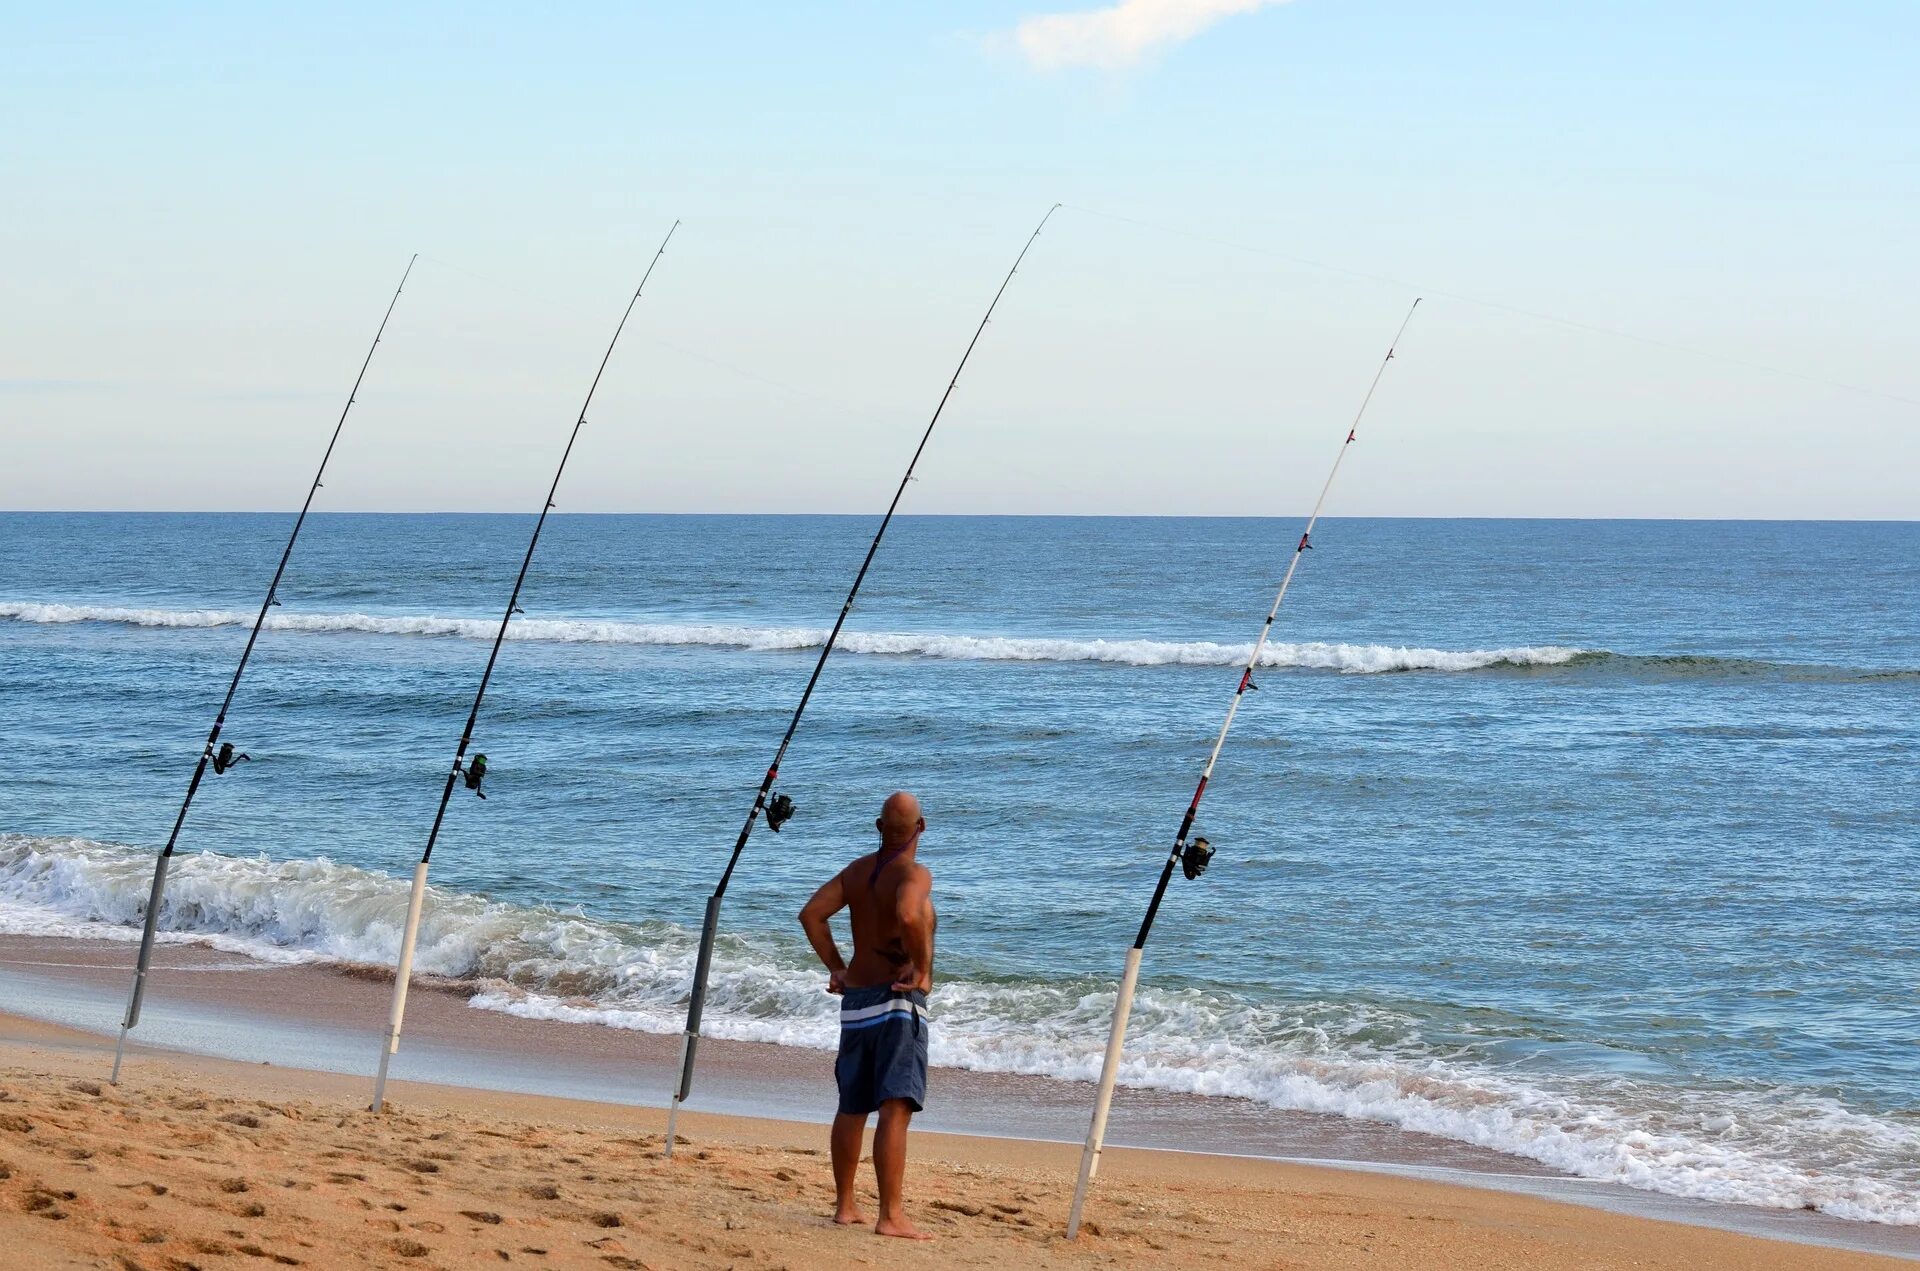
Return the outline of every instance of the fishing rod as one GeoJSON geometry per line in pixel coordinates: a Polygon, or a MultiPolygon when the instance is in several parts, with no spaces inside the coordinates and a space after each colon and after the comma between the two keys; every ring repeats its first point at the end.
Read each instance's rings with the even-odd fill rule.
{"type": "Polygon", "coordinates": [[[777,833],[796,811],[792,798],[772,790],[782,762],[879,547],[932,434],[986,326],[1023,260],[1060,203],[1049,208],[1026,242],[983,315],[925,429],[852,582],[848,595],[825,641],[735,843],[729,861],[707,903],[684,1031],[679,1078],[671,1100],[663,1155],[672,1157],[678,1112],[690,1094],[703,1011],[721,907],[728,886],[758,820],[764,815],[768,828],[777,833]]]}
{"type": "Polygon", "coordinates": [[[419,255],[412,255],[382,319],[331,436],[277,566],[222,703],[211,728],[167,840],[156,861],[130,995],[116,1045],[110,1084],[118,1084],[128,1034],[139,1020],[170,863],[187,814],[209,765],[217,776],[251,757],[220,739],[228,713],[270,609],[279,604],[276,593],[327,466],[394,308],[419,255]]]}
{"type": "Polygon", "coordinates": [[[470,762],[466,758],[482,703],[513,616],[524,611],[517,604],[546,519],[555,506],[554,496],[602,377],[620,337],[650,277],[680,222],[676,219],[651,259],[611,338],[573,426],[532,533],[479,683],[420,859],[413,875],[406,919],[396,970],[388,1031],[381,1050],[371,1106],[373,1112],[382,1110],[391,1056],[398,1052],[431,855],[458,781],[484,800],[483,784],[487,769],[486,755],[476,752],[470,762]]]}
{"type": "Polygon", "coordinates": [[[1078,1239],[1085,1199],[1098,1165],[1144,948],[1177,864],[1188,881],[1201,877],[1215,853],[1208,839],[1193,831],[1198,809],[1240,705],[1249,689],[1257,689],[1252,674],[1268,641],[1274,623],[1304,553],[1311,548],[1311,537],[1339,468],[1420,300],[1416,298],[1400,325],[1365,394],[1287,566],[1275,598],[1237,684],[1222,725],[1179,826],[1172,849],[1165,862],[1135,940],[1129,950],[1117,996],[1093,1114],[1069,1216],[1067,1239],[1078,1239]]]}

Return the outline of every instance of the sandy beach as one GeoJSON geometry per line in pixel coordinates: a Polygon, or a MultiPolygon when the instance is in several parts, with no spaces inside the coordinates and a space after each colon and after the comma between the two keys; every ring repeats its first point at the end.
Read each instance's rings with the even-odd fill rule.
{"type": "Polygon", "coordinates": [[[1229,1157],[1119,1149],[1108,1155],[1091,1226],[1076,1246],[1061,1236],[1075,1152],[1068,1146],[937,1133],[918,1136],[910,1181],[915,1216],[939,1239],[918,1247],[832,1226],[821,1128],[793,1122],[690,1113],[678,1159],[660,1159],[662,1116],[656,1110],[402,1082],[387,1115],[366,1113],[364,1081],[327,1073],[143,1051],[118,1089],[103,1083],[111,1043],[96,1034],[0,1015],[0,1227],[15,1267],[120,1267],[150,1271],[257,1265],[455,1267],[506,1265],[639,1268],[970,1266],[1725,1268],[1856,1268],[1908,1265],[1895,1258],[1750,1237],[1509,1194],[1362,1172],[1229,1157]]]}
{"type": "Polygon", "coordinates": [[[22,5],[0,44],[8,213],[0,233],[0,1113],[0,1271],[432,1268],[1734,1271],[1920,1266],[1920,358],[1920,3],[1447,6],[1236,0],[1026,0],[1022,4],[447,6],[22,5]]]}

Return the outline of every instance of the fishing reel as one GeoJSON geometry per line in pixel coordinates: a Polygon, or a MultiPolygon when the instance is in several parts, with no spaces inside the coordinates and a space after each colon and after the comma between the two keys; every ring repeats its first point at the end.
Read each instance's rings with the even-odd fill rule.
{"type": "Polygon", "coordinates": [[[250,755],[243,752],[237,753],[232,742],[223,742],[216,753],[211,756],[211,765],[217,776],[240,763],[250,761],[250,755]]]}
{"type": "Polygon", "coordinates": [[[796,810],[793,800],[784,794],[776,792],[770,797],[765,806],[763,814],[770,830],[778,832],[783,824],[792,818],[796,810]]]}
{"type": "Polygon", "coordinates": [[[1179,854],[1185,879],[1195,880],[1205,873],[1214,855],[1214,849],[1206,837],[1196,834],[1179,854]]]}
{"type": "Polygon", "coordinates": [[[484,800],[486,796],[481,788],[489,765],[485,753],[476,753],[461,770],[465,787],[474,792],[477,797],[484,800]]]}

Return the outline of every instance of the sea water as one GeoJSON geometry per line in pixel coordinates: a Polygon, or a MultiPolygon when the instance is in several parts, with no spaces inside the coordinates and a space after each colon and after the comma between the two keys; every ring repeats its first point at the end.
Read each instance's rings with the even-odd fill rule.
{"type": "MultiPolygon", "coordinates": [[[[1200,823],[1219,853],[1203,880],[1176,879],[1150,942],[1122,1082],[1382,1121],[1658,1192],[1920,1224],[1920,525],[1330,519],[1317,532],[1210,787],[1200,823]]],[[[780,774],[800,813],[779,835],[757,831],[730,895],[705,1027],[710,1034],[824,1048],[834,1039],[833,1006],[792,916],[811,889],[872,840],[871,819],[892,788],[921,794],[941,916],[936,1063],[1078,1080],[1095,1076],[1121,960],[1299,530],[1295,519],[903,517],[891,532],[780,774]]],[[[474,1007],[668,1033],[680,1028],[700,912],[872,531],[874,517],[557,516],[550,522],[475,736],[490,765],[484,803],[459,789],[439,843],[419,968],[468,981],[474,1007]]],[[[532,518],[317,514],[308,524],[225,731],[251,761],[201,787],[173,872],[163,931],[270,959],[391,962],[415,863],[532,518]]],[[[0,931],[135,937],[149,876],[291,520],[287,515],[0,514],[0,931]]]]}

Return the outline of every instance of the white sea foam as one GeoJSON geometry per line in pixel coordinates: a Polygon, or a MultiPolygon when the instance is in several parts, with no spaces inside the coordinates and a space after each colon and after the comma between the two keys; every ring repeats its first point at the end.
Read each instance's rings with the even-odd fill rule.
{"type": "MultiPolygon", "coordinates": [[[[973,661],[1084,662],[1137,666],[1224,666],[1244,664],[1253,646],[1217,642],[847,631],[837,647],[852,653],[973,661]]],[[[1413,671],[1463,672],[1495,667],[1551,666],[1568,663],[1587,650],[1551,645],[1458,650],[1390,645],[1310,642],[1269,644],[1261,657],[1262,666],[1303,668],[1361,674],[1413,671]]],[[[825,628],[663,623],[601,619],[539,619],[522,617],[509,627],[509,638],[523,641],[654,646],[709,646],[761,651],[818,649],[828,634],[825,628]]],[[[498,629],[497,619],[345,613],[270,613],[266,629],[314,633],[354,633],[492,640],[498,629]]],[[[29,623],[101,622],[164,628],[202,628],[249,625],[255,615],[236,611],[148,609],[105,606],[0,602],[0,618],[29,623]]]]}
{"type": "MultiPolygon", "coordinates": [[[[1578,1175],[1675,1195],[1780,1208],[1812,1207],[1841,1218],[1920,1225],[1920,1128],[1798,1090],[1680,1088],[1609,1074],[1518,1072],[1456,1045],[1442,1051],[1421,1041],[1421,1022],[1412,1012],[1339,1002],[1255,1003],[1214,992],[1145,988],[1137,999],[1121,1081],[1129,1086],[1258,1100],[1271,1106],[1373,1120],[1526,1157],[1578,1175]]],[[[547,908],[515,906],[433,889],[417,956],[421,972],[468,981],[478,1008],[662,1033],[679,1031],[694,952],[691,933],[667,923],[619,924],[547,908]]],[[[275,861],[200,854],[175,858],[162,939],[197,942],[276,961],[393,962],[406,900],[406,882],[323,860],[275,861]]],[[[941,1065],[1084,1081],[1096,1077],[1113,995],[1108,982],[949,982],[939,988],[933,1058],[941,1065]]],[[[0,835],[0,932],[133,939],[151,868],[151,854],[82,840],[0,835]]],[[[834,1004],[797,952],[768,942],[722,937],[705,1017],[709,1035],[819,1048],[835,1044],[834,1004]]]]}

